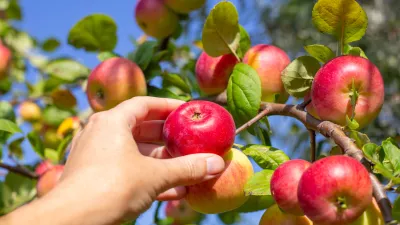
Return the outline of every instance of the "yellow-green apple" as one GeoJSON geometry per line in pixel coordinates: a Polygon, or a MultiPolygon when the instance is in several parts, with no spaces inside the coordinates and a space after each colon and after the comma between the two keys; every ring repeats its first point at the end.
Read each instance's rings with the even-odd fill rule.
{"type": "Polygon", "coordinates": [[[169,8],[178,13],[185,14],[189,13],[200,8],[204,5],[206,0],[164,0],[164,2],[169,8]]]}
{"type": "Polygon", "coordinates": [[[352,108],[350,96],[352,92],[353,81],[355,88],[359,95],[355,108],[355,119],[359,124],[361,129],[366,126],[377,117],[382,107],[384,100],[384,83],[380,72],[376,66],[370,61],[362,57],[354,56],[340,56],[326,63],[317,73],[314,79],[312,87],[312,99],[313,105],[317,113],[322,120],[328,120],[343,126],[346,125],[346,114],[351,118],[352,112],[352,108]]]}
{"type": "Polygon", "coordinates": [[[21,103],[19,107],[19,113],[22,119],[29,122],[33,122],[38,121],[41,117],[41,110],[39,106],[35,103],[31,101],[25,101],[21,103]]]}
{"type": "Polygon", "coordinates": [[[197,61],[195,70],[196,76],[197,81],[202,92],[208,95],[212,95],[221,93],[226,89],[228,84],[229,78],[234,68],[238,61],[234,55],[230,54],[217,57],[213,57],[209,56],[206,52],[202,52],[197,61]]]}
{"type": "Polygon", "coordinates": [[[144,32],[148,35],[159,39],[164,38],[173,34],[179,25],[179,20],[177,14],[175,13],[164,4],[163,0],[139,0],[136,5],[135,12],[136,22],[144,32]]]}
{"type": "MultiPolygon", "coordinates": [[[[313,104],[312,100],[306,107],[306,111],[315,118],[318,119],[320,119],[316,112],[316,111],[313,105],[313,104]]],[[[305,95],[304,100],[305,101],[307,101],[311,99],[311,93],[309,92],[305,95]]]]}
{"type": "Polygon", "coordinates": [[[166,148],[170,155],[174,157],[197,153],[212,153],[223,156],[230,150],[233,145],[235,138],[235,123],[230,113],[223,107],[213,102],[200,100],[195,100],[183,104],[171,113],[168,116],[164,124],[163,131],[163,138],[166,148]]]}
{"type": "MultiPolygon", "coordinates": [[[[205,214],[212,214],[225,212],[233,210],[241,206],[248,200],[248,196],[245,195],[244,190],[245,185],[254,173],[252,165],[250,161],[246,155],[237,149],[233,149],[224,155],[225,168],[221,175],[215,178],[198,184],[192,185],[187,187],[187,194],[185,198],[193,210],[205,214]]],[[[210,139],[203,140],[206,142],[211,140],[210,139]]],[[[217,130],[220,128],[216,127],[214,128],[217,130]]]]}
{"type": "Polygon", "coordinates": [[[305,215],[318,225],[339,225],[348,224],[355,221],[368,207],[372,202],[372,186],[368,171],[361,163],[351,157],[340,155],[336,155],[323,158],[313,163],[303,174],[300,180],[297,193],[300,205],[305,215]]]}
{"type": "Polygon", "coordinates": [[[37,167],[36,166],[35,173],[39,175],[39,176],[43,174],[50,169],[54,167],[54,165],[48,160],[44,160],[46,161],[42,161],[37,167]]]}
{"type": "Polygon", "coordinates": [[[385,224],[383,216],[375,199],[373,199],[373,202],[356,221],[350,224],[351,225],[383,225],[385,224]]]}
{"type": "Polygon", "coordinates": [[[46,130],[43,135],[43,142],[44,146],[48,148],[57,149],[62,140],[57,134],[56,129],[52,128],[46,130]]]}
{"type": "Polygon", "coordinates": [[[57,129],[57,136],[61,139],[65,138],[67,135],[72,133],[72,135],[76,135],[75,134],[78,130],[80,128],[81,124],[79,117],[75,116],[67,118],[59,125],[59,126],[57,129]]]}
{"type": "Polygon", "coordinates": [[[75,107],[77,103],[77,101],[75,97],[71,92],[70,90],[66,89],[57,89],[51,93],[51,97],[54,105],[55,105],[59,108],[64,109],[69,109],[75,107]]]}
{"type": "Polygon", "coordinates": [[[42,197],[52,190],[57,184],[64,170],[64,165],[57,165],[52,168],[48,170],[43,174],[40,176],[37,185],[37,195],[39,198],[42,197]]]}
{"type": "Polygon", "coordinates": [[[201,218],[203,216],[199,213],[193,210],[184,199],[180,199],[182,200],[178,200],[168,201],[165,210],[165,215],[170,218],[173,219],[173,225],[183,225],[197,223],[201,218]]]}
{"type": "Polygon", "coordinates": [[[127,59],[118,57],[114,57],[104,61],[97,66],[89,75],[86,92],[90,105],[94,111],[102,111],[110,109],[122,102],[136,96],[143,96],[147,94],[147,90],[146,81],[143,73],[138,65],[127,59]]]}
{"type": "Polygon", "coordinates": [[[313,225],[312,221],[310,220],[305,216],[298,216],[286,213],[281,210],[277,204],[273,204],[275,205],[270,206],[263,215],[259,223],[259,225],[313,225]]]}
{"type": "Polygon", "coordinates": [[[0,42],[0,80],[4,79],[8,74],[11,65],[12,55],[12,54],[9,48],[4,45],[0,42]]]}
{"type": "Polygon", "coordinates": [[[269,102],[275,102],[284,103],[288,100],[289,96],[284,87],[283,83],[281,79],[281,74],[284,69],[290,64],[290,59],[288,55],[281,49],[275,46],[271,45],[263,44],[259,44],[249,49],[245,55],[243,61],[255,69],[260,77],[262,89],[262,101],[269,102]]]}
{"type": "Polygon", "coordinates": [[[271,178],[270,184],[270,188],[272,195],[280,209],[287,213],[299,216],[305,215],[304,214],[299,204],[297,196],[297,192],[299,181],[305,170],[311,166],[311,163],[305,160],[299,159],[295,159],[286,162],[280,165],[274,172],[271,178]]]}

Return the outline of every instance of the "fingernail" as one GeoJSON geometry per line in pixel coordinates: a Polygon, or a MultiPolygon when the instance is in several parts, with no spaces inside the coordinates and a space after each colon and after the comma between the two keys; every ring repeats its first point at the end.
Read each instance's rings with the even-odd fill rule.
{"type": "Polygon", "coordinates": [[[224,170],[225,166],[225,162],[224,161],[221,157],[217,156],[213,156],[206,159],[207,163],[207,174],[210,175],[215,175],[220,173],[224,170]]]}

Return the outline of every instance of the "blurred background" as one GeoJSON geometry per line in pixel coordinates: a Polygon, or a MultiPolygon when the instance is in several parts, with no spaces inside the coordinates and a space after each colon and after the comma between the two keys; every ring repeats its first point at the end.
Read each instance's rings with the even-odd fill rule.
{"type": "MultiPolygon", "coordinates": [[[[118,25],[118,42],[115,52],[121,55],[127,55],[133,51],[135,47],[132,41],[141,37],[143,33],[135,22],[134,13],[135,0],[120,0],[111,2],[104,0],[78,0],[60,1],[40,0],[36,1],[26,0],[20,0],[19,4],[21,8],[20,15],[21,20],[15,20],[11,23],[21,30],[28,33],[38,40],[42,41],[50,37],[56,38],[62,44],[53,52],[42,53],[49,57],[55,57],[66,56],[71,57],[91,69],[95,67],[99,62],[96,54],[76,49],[66,43],[69,30],[82,18],[90,14],[99,13],[111,16],[118,25]]],[[[366,36],[360,41],[352,44],[362,48],[370,60],[380,69],[385,81],[385,104],[378,118],[362,132],[367,133],[373,142],[379,143],[388,137],[393,137],[400,143],[400,64],[399,60],[400,44],[400,22],[399,17],[400,1],[392,0],[360,0],[359,2],[367,13],[369,20],[369,24],[366,36]]],[[[312,0],[233,0],[235,5],[239,12],[240,22],[250,34],[252,45],[263,43],[275,45],[285,50],[292,59],[306,54],[302,46],[317,43],[326,45],[336,50],[336,42],[328,36],[319,33],[313,26],[311,19],[312,8],[316,1],[312,0]]],[[[279,117],[270,117],[272,131],[271,140],[272,146],[284,151],[292,158],[303,158],[308,159],[309,139],[307,130],[300,124],[291,118],[279,117]]],[[[194,62],[201,51],[191,44],[201,39],[201,30],[206,17],[213,6],[220,1],[214,0],[208,0],[206,6],[190,14],[190,18],[184,24],[184,33],[176,42],[177,46],[192,45],[187,57],[194,62]]],[[[227,215],[224,222],[233,222],[238,221],[237,224],[257,224],[263,211],[242,215],[239,221],[236,215],[227,215]]],[[[24,141],[21,148],[24,153],[22,162],[34,165],[39,160],[28,141],[24,141]]],[[[84,111],[90,108],[82,88],[73,88],[73,93],[77,99],[79,110],[84,111]]],[[[154,206],[137,220],[137,225],[152,225],[154,206]]],[[[26,71],[22,76],[31,83],[38,82],[38,72],[28,64],[26,71]]],[[[318,152],[325,152],[330,150],[333,145],[327,140],[318,135],[318,152]]],[[[203,224],[223,224],[215,214],[207,217],[203,224]]],[[[236,141],[242,144],[247,142],[260,143],[256,138],[245,136],[236,141]]],[[[24,85],[15,84],[14,88],[22,92],[26,91],[24,85]]],[[[23,124],[24,132],[28,132],[31,128],[29,124],[23,124]]],[[[288,103],[298,103],[303,100],[291,98],[288,103]]],[[[3,161],[11,162],[7,155],[3,153],[3,161]]],[[[11,95],[2,95],[2,99],[11,100],[11,95]]],[[[160,80],[154,78],[153,85],[160,85],[160,80]]],[[[1,169],[1,176],[5,177],[5,171],[1,169]]],[[[255,170],[259,168],[254,163],[255,170]]],[[[7,145],[3,151],[7,152],[7,145]]]]}

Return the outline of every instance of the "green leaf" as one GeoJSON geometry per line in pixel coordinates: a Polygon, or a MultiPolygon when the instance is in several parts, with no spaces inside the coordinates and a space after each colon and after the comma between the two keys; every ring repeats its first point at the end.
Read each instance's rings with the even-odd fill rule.
{"type": "Polygon", "coordinates": [[[392,213],[393,219],[396,219],[394,220],[400,221],[400,196],[398,196],[394,202],[393,204],[392,213]]]}
{"type": "Polygon", "coordinates": [[[117,26],[112,18],[106,15],[102,14],[93,14],[85,17],[81,20],[70,30],[68,38],[68,43],[76,48],[80,49],[82,48],[86,50],[91,52],[96,51],[112,51],[115,47],[117,43],[117,26]]]}
{"type": "Polygon", "coordinates": [[[16,117],[14,112],[13,107],[9,102],[5,101],[0,101],[0,119],[4,119],[9,120],[15,122],[16,117]]]}
{"type": "Polygon", "coordinates": [[[48,52],[52,52],[56,50],[60,45],[60,42],[55,38],[50,38],[46,40],[42,43],[42,49],[48,52]]]}
{"type": "Polygon", "coordinates": [[[51,161],[55,164],[59,163],[60,160],[59,155],[57,151],[57,150],[52,149],[48,148],[45,148],[44,153],[45,159],[47,159],[51,161]]]}
{"type": "Polygon", "coordinates": [[[237,212],[244,213],[253,212],[257,211],[264,210],[274,204],[275,202],[274,198],[270,195],[265,195],[263,196],[250,196],[248,200],[241,206],[238,208],[234,210],[237,212]]]}
{"type": "Polygon", "coordinates": [[[33,149],[38,155],[39,156],[43,159],[44,159],[44,148],[43,143],[38,134],[34,132],[29,132],[31,133],[28,133],[27,137],[33,149]]]}
{"type": "Polygon", "coordinates": [[[251,67],[243,63],[238,63],[235,67],[229,80],[227,90],[227,97],[228,109],[233,116],[238,127],[239,126],[245,123],[258,114],[259,109],[261,102],[261,84],[260,79],[256,71],[251,67]]]}
{"type": "Polygon", "coordinates": [[[282,80],[285,88],[287,92],[291,95],[295,97],[304,97],[309,91],[312,85],[313,80],[315,75],[318,71],[320,69],[320,65],[318,61],[314,57],[308,56],[301,56],[289,64],[282,72],[282,80]]]}
{"type": "Polygon", "coordinates": [[[18,133],[22,133],[22,130],[13,122],[9,120],[5,119],[0,119],[0,131],[4,131],[13,134],[18,133]]]}
{"type": "Polygon", "coordinates": [[[8,148],[10,153],[15,156],[20,160],[24,159],[23,158],[23,151],[21,145],[25,138],[26,137],[21,137],[14,140],[10,143],[8,148]]]}
{"type": "Polygon", "coordinates": [[[58,107],[52,105],[47,107],[43,110],[43,121],[47,124],[55,127],[60,125],[63,121],[65,119],[69,117],[73,116],[73,114],[71,111],[58,108],[58,107]]]}
{"type": "Polygon", "coordinates": [[[148,95],[150,96],[162,98],[171,98],[186,101],[190,100],[191,97],[187,95],[177,95],[169,90],[167,89],[161,89],[153,86],[149,86],[148,89],[148,95]]]}
{"type": "Polygon", "coordinates": [[[156,45],[157,47],[157,42],[155,41],[147,41],[140,45],[139,45],[133,56],[133,60],[143,71],[146,70],[152,60],[154,53],[156,45]]]}
{"type": "Polygon", "coordinates": [[[4,94],[10,91],[12,86],[12,83],[10,79],[9,78],[5,78],[5,79],[0,80],[0,94],[4,94]]]}
{"type": "Polygon", "coordinates": [[[24,204],[33,199],[36,193],[35,184],[36,184],[35,180],[13,173],[8,173],[5,179],[4,184],[0,186],[0,192],[4,207],[0,207],[0,213],[7,213],[24,204]]]}
{"type": "Polygon", "coordinates": [[[58,155],[58,157],[60,160],[63,159],[64,156],[68,146],[72,140],[73,139],[73,135],[71,134],[69,135],[62,140],[57,149],[58,155]]]}
{"type": "Polygon", "coordinates": [[[233,224],[237,223],[241,221],[241,217],[239,213],[235,211],[229,211],[227,212],[226,212],[218,214],[218,218],[225,224],[233,224]]]}
{"type": "Polygon", "coordinates": [[[104,61],[108,59],[116,57],[120,57],[119,55],[113,52],[107,51],[103,52],[100,52],[97,56],[97,57],[100,61],[104,61]]]}
{"type": "Polygon", "coordinates": [[[346,135],[355,141],[356,145],[360,148],[361,148],[366,144],[371,142],[369,138],[366,134],[353,130],[350,130],[346,129],[345,131],[346,135]]]}
{"type": "Polygon", "coordinates": [[[206,53],[212,57],[216,57],[227,54],[236,54],[236,51],[239,46],[240,39],[239,18],[238,13],[234,5],[230,2],[226,1],[222,1],[215,6],[211,11],[206,20],[205,24],[203,28],[202,39],[203,47],[206,53]]]}
{"type": "Polygon", "coordinates": [[[319,61],[323,63],[325,63],[334,58],[335,57],[335,53],[328,47],[324,45],[316,44],[314,45],[309,45],[304,47],[304,48],[311,56],[315,58],[319,61]]]}
{"type": "Polygon", "coordinates": [[[287,161],[290,160],[288,156],[281,150],[274,148],[270,146],[256,145],[249,145],[244,147],[243,146],[242,150],[245,155],[249,156],[254,159],[254,160],[261,168],[275,170],[278,166],[287,161]]]}
{"type": "Polygon", "coordinates": [[[395,145],[388,139],[386,139],[386,140],[382,142],[382,147],[385,153],[386,157],[389,161],[390,163],[393,167],[395,175],[396,175],[400,174],[400,149],[395,145]]]}
{"type": "Polygon", "coordinates": [[[237,49],[238,55],[241,58],[243,58],[247,51],[250,49],[251,45],[251,41],[250,37],[248,33],[243,26],[239,25],[240,31],[240,37],[239,48],[237,49]]]}
{"type": "Polygon", "coordinates": [[[255,173],[247,183],[244,190],[247,197],[248,196],[258,196],[271,195],[270,188],[270,182],[272,175],[274,171],[272,170],[262,170],[262,171],[255,173]]]}
{"type": "Polygon", "coordinates": [[[45,68],[44,71],[52,76],[57,78],[66,82],[74,82],[78,79],[87,78],[90,72],[90,69],[78,62],[72,59],[64,58],[60,58],[50,61],[48,64],[45,68]]]}
{"type": "Polygon", "coordinates": [[[380,153],[381,147],[377,145],[374,143],[366,143],[362,148],[362,150],[367,159],[371,161],[372,163],[377,164],[381,164],[380,153]]]}
{"type": "Polygon", "coordinates": [[[367,15],[361,6],[354,0],[319,0],[315,5],[312,12],[312,20],[317,29],[321,32],[327,34],[332,35],[338,39],[343,41],[344,44],[360,40],[364,35],[367,29],[368,21],[367,15]]]}
{"type": "Polygon", "coordinates": [[[163,74],[162,78],[163,76],[164,81],[171,85],[175,86],[179,88],[186,93],[190,93],[191,91],[189,86],[183,78],[177,74],[172,74],[166,73],[168,74],[163,74]]]}
{"type": "Polygon", "coordinates": [[[17,52],[22,54],[24,55],[28,52],[33,49],[35,45],[35,41],[34,40],[28,33],[16,31],[12,31],[14,32],[7,32],[7,34],[5,37],[5,41],[8,45],[13,47],[17,52]]]}
{"type": "Polygon", "coordinates": [[[359,47],[352,47],[348,53],[349,55],[358,56],[368,59],[368,58],[363,50],[359,47]]]}
{"type": "MultiPolygon", "coordinates": [[[[262,128],[258,122],[257,124],[254,129],[255,129],[256,136],[260,139],[261,143],[264,145],[270,146],[271,144],[270,131],[262,128]]],[[[249,131],[251,131],[250,127],[248,130],[249,131]]]]}
{"type": "Polygon", "coordinates": [[[356,130],[359,128],[359,124],[355,119],[351,119],[347,116],[349,115],[346,115],[346,119],[347,127],[352,130],[356,130]]]}
{"type": "Polygon", "coordinates": [[[18,0],[10,0],[9,3],[8,7],[6,11],[7,18],[11,20],[21,20],[22,18],[22,13],[20,5],[18,0]]]}

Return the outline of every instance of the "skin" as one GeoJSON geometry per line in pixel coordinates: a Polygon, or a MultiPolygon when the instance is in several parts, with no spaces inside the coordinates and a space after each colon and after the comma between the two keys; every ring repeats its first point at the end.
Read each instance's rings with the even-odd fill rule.
{"type": "Polygon", "coordinates": [[[62,165],[57,165],[52,168],[48,170],[43,174],[41,176],[38,181],[37,186],[37,195],[39,198],[44,196],[50,192],[52,190],[53,190],[58,183],[64,170],[64,166],[62,165]]]}
{"type": "Polygon", "coordinates": [[[306,170],[300,180],[298,188],[298,198],[300,205],[303,210],[304,214],[318,225],[341,225],[353,222],[365,211],[372,201],[372,187],[368,172],[363,165],[356,160],[347,156],[329,156],[316,161],[313,165],[306,170]]]}
{"type": "Polygon", "coordinates": [[[54,104],[58,107],[62,109],[70,109],[76,106],[77,102],[77,101],[75,97],[71,92],[70,90],[66,89],[59,89],[52,92],[51,97],[53,101],[54,104]]]}
{"type": "Polygon", "coordinates": [[[279,93],[279,97],[276,102],[280,103],[284,103],[289,99],[289,94],[285,91],[283,83],[281,79],[281,73],[290,63],[290,59],[286,53],[281,49],[275,46],[263,44],[261,44],[253,47],[248,50],[244,57],[243,62],[249,65],[256,70],[259,75],[261,81],[262,89],[262,101],[269,102],[275,102],[275,95],[279,93]]]}
{"type": "Polygon", "coordinates": [[[325,64],[317,73],[313,82],[312,93],[313,104],[318,115],[324,120],[328,120],[343,126],[346,125],[346,115],[351,116],[352,109],[349,95],[352,91],[351,90],[353,78],[357,90],[360,94],[355,108],[355,117],[361,128],[365,127],[377,117],[382,107],[384,100],[384,85],[382,77],[377,67],[367,59],[355,56],[342,56],[334,59],[325,64]]]}
{"type": "Polygon", "coordinates": [[[206,0],[164,0],[164,2],[167,6],[168,7],[174,11],[181,14],[187,14],[202,7],[205,3],[206,0]]]}
{"type": "Polygon", "coordinates": [[[238,62],[235,56],[230,54],[217,57],[212,57],[208,55],[203,51],[197,61],[195,70],[196,76],[197,81],[202,92],[208,95],[213,95],[218,94],[224,91],[227,87],[230,75],[231,75],[234,67],[238,62]]]}
{"type": "Polygon", "coordinates": [[[214,179],[198,184],[187,187],[188,193],[185,199],[195,211],[205,214],[212,214],[225,212],[233,210],[241,206],[248,200],[248,196],[245,195],[243,190],[247,182],[254,173],[252,165],[249,159],[240,151],[236,149],[233,149],[224,156],[225,164],[225,170],[220,176],[214,179]]]}
{"type": "Polygon", "coordinates": [[[170,157],[164,147],[153,143],[161,142],[163,124],[167,116],[184,102],[171,99],[146,97],[136,97],[120,104],[111,110],[93,114],[83,129],[73,139],[71,152],[68,156],[64,171],[59,183],[54,189],[42,198],[33,201],[0,218],[0,224],[83,225],[110,225],[120,224],[124,221],[134,219],[149,208],[156,199],[164,201],[182,199],[187,193],[185,186],[196,184],[217,177],[224,169],[224,161],[220,156],[212,154],[196,154],[175,158],[170,157]]]}
{"type": "Polygon", "coordinates": [[[139,0],[136,5],[135,12],[136,22],[145,33],[150,36],[160,39],[164,38],[173,34],[178,27],[179,21],[177,14],[175,13],[164,4],[162,0],[139,0]]]}
{"type": "Polygon", "coordinates": [[[186,103],[168,116],[163,129],[163,139],[170,155],[174,157],[198,153],[211,153],[223,156],[230,150],[233,145],[235,138],[235,123],[230,113],[221,106],[213,102],[197,100],[186,103]]]}
{"type": "Polygon", "coordinates": [[[273,197],[281,210],[294,215],[300,216],[304,215],[298,201],[297,194],[298,184],[305,170],[311,166],[310,162],[300,159],[295,159],[286,162],[280,165],[274,172],[271,178],[270,189],[273,197]]]}
{"type": "Polygon", "coordinates": [[[19,113],[22,119],[29,122],[33,122],[39,120],[41,117],[41,110],[39,106],[35,103],[30,101],[24,101],[26,102],[22,102],[19,107],[19,113]]]}
{"type": "Polygon", "coordinates": [[[122,102],[136,96],[143,96],[147,94],[147,88],[145,78],[143,72],[136,64],[125,58],[114,57],[104,61],[93,70],[89,76],[87,86],[87,90],[86,92],[89,103],[93,110],[97,112],[110,109],[122,102]]]}
{"type": "Polygon", "coordinates": [[[195,223],[200,219],[201,216],[202,215],[190,208],[189,204],[184,200],[175,200],[171,201],[168,201],[165,209],[165,213],[166,217],[169,217],[174,219],[173,225],[183,225],[195,223]]]}
{"type": "Polygon", "coordinates": [[[297,216],[290,214],[284,213],[286,212],[281,211],[277,204],[275,204],[270,207],[267,210],[263,215],[259,223],[259,225],[311,225],[313,224],[307,217],[303,216],[297,216]]]}
{"type": "MultiPolygon", "coordinates": [[[[1,80],[8,76],[8,73],[11,65],[12,55],[11,51],[5,46],[0,42],[0,80],[1,80]]],[[[1,11],[0,13],[1,14],[1,11]]],[[[1,15],[0,16],[1,18],[1,15]]]]}
{"type": "Polygon", "coordinates": [[[74,116],[75,117],[70,117],[66,119],[61,123],[57,129],[57,134],[61,140],[62,139],[65,138],[68,134],[73,133],[71,134],[76,134],[76,133],[80,127],[80,120],[78,117],[74,116]]]}
{"type": "Polygon", "coordinates": [[[54,165],[48,160],[46,160],[42,162],[36,167],[35,171],[39,176],[43,174],[48,170],[54,167],[54,165]]]}

